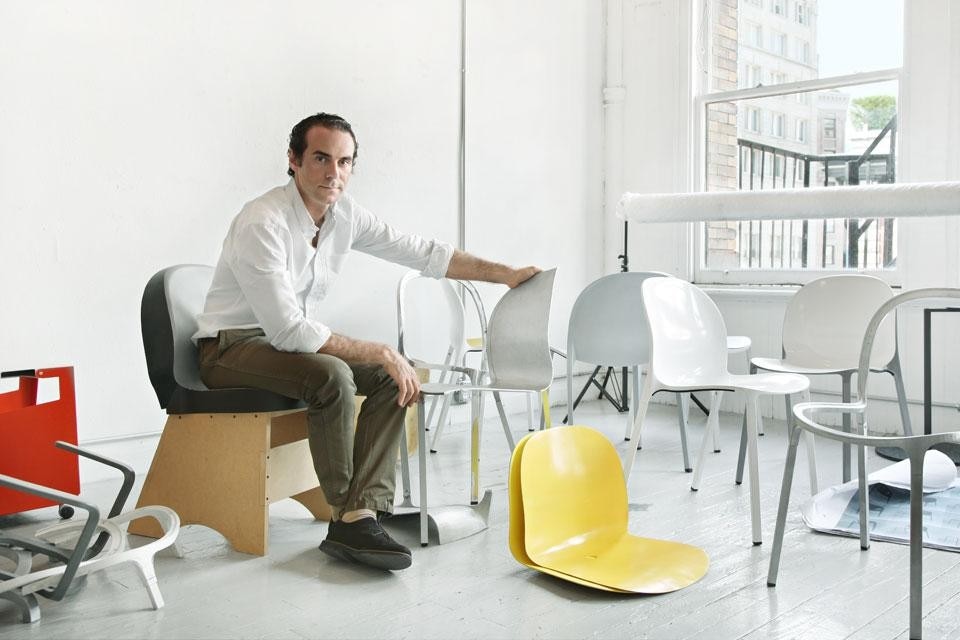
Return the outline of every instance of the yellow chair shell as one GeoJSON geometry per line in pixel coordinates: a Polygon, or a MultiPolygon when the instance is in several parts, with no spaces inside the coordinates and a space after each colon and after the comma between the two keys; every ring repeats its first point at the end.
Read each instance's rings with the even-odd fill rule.
{"type": "Polygon", "coordinates": [[[628,514],[626,489],[619,457],[606,436],[589,427],[569,426],[532,433],[518,443],[511,460],[509,492],[510,496],[510,551],[520,563],[553,576],[582,585],[614,592],[653,594],[670,592],[693,584],[706,573],[709,561],[702,549],[680,543],[634,536],[627,531],[628,514]]]}

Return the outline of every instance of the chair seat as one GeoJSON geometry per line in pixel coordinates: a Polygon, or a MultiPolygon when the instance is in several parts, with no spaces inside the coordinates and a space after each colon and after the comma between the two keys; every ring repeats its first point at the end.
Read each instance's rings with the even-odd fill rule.
{"type": "Polygon", "coordinates": [[[307,406],[303,401],[287,397],[264,390],[251,388],[204,389],[200,390],[178,387],[169,397],[166,408],[168,414],[221,413],[266,413],[301,409],[307,406]]]}
{"type": "Polygon", "coordinates": [[[799,393],[809,388],[809,381],[805,376],[793,374],[779,373],[745,375],[729,373],[725,375],[715,375],[706,379],[691,375],[689,379],[680,383],[664,384],[660,387],[667,391],[682,392],[705,390],[732,391],[742,390],[765,394],[790,394],[799,393]]]}
{"type": "Polygon", "coordinates": [[[794,373],[806,375],[816,375],[839,374],[856,370],[856,363],[848,367],[820,367],[806,366],[780,359],[774,358],[755,357],[751,359],[751,364],[757,368],[775,372],[790,373],[794,373]]]}
{"type": "Polygon", "coordinates": [[[540,388],[539,385],[533,386],[525,384],[497,381],[500,383],[492,382],[490,384],[476,385],[471,385],[432,383],[425,383],[421,385],[421,391],[427,395],[442,395],[459,391],[510,392],[541,392],[549,388],[549,385],[540,388]]]}
{"type": "Polygon", "coordinates": [[[727,336],[727,351],[731,354],[740,353],[748,351],[752,345],[752,340],[747,336],[727,336]]]}

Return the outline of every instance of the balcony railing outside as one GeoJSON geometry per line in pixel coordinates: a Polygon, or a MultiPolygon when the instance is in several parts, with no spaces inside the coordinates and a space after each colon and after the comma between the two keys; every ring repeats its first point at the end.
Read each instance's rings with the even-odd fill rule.
{"type": "MultiPolygon", "coordinates": [[[[851,218],[834,220],[742,221],[706,224],[705,263],[708,268],[773,269],[789,270],[836,269],[873,270],[894,268],[896,261],[896,227],[894,219],[851,218]],[[726,251],[720,250],[724,246],[731,247],[726,251]]],[[[737,138],[738,162],[738,186],[740,190],[802,188],[817,186],[841,188],[846,185],[892,183],[896,180],[895,158],[897,125],[895,115],[862,154],[857,155],[831,154],[814,155],[784,149],[743,138],[737,138]],[[889,151],[875,154],[878,145],[889,135],[889,151]]]]}

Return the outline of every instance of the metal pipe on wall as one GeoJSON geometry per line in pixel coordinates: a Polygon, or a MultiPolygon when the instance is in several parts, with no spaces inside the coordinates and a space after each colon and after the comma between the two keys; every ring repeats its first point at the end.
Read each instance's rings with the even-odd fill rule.
{"type": "Polygon", "coordinates": [[[606,46],[605,85],[603,91],[604,131],[604,209],[603,213],[604,227],[604,251],[605,271],[613,271],[605,265],[621,251],[621,225],[616,216],[617,205],[623,192],[623,138],[625,89],[622,85],[623,75],[623,0],[606,0],[606,46]]]}

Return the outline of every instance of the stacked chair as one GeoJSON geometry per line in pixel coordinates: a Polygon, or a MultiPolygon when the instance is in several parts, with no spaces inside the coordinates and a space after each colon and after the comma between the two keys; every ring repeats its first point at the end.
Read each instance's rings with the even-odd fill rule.
{"type": "Polygon", "coordinates": [[[626,487],[616,451],[606,436],[592,428],[581,426],[562,426],[528,435],[519,442],[511,458],[509,484],[509,547],[514,558],[525,566],[566,581],[601,590],[619,593],[656,594],[671,592],[693,584],[706,573],[710,561],[701,549],[681,543],[635,536],[627,531],[628,511],[626,487]]]}
{"type": "MultiPolygon", "coordinates": [[[[419,506],[413,505],[407,455],[405,451],[400,455],[404,501],[395,512],[395,516],[412,512],[420,516],[420,545],[428,545],[431,523],[435,529],[438,542],[445,543],[486,529],[491,493],[488,489],[480,498],[479,471],[479,454],[483,393],[492,393],[497,400],[505,433],[512,450],[515,446],[498,397],[504,393],[520,393],[539,396],[543,407],[549,406],[549,389],[553,375],[551,352],[548,342],[548,325],[556,268],[537,274],[519,286],[507,291],[499,301],[491,314],[484,339],[487,375],[481,376],[477,371],[464,368],[456,369],[470,376],[468,384],[463,385],[439,382],[423,384],[417,413],[420,442],[426,439],[426,422],[425,399],[431,396],[445,398],[461,390],[471,394],[471,455],[470,506],[428,507],[426,447],[419,447],[419,506]]],[[[545,409],[541,414],[542,426],[549,426],[545,409]]]]}

